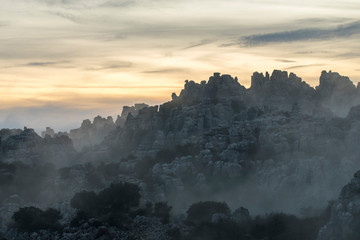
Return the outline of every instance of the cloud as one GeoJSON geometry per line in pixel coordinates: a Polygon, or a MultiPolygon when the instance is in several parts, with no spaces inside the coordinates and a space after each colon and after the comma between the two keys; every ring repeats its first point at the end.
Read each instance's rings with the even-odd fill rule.
{"type": "Polygon", "coordinates": [[[74,23],[81,23],[81,21],[79,17],[75,15],[68,12],[58,12],[50,11],[50,14],[57,16],[70,21],[74,23]]]}
{"type": "Polygon", "coordinates": [[[339,38],[344,38],[352,36],[360,33],[360,21],[356,21],[349,24],[341,25],[334,28],[308,28],[291,31],[275,32],[276,33],[263,34],[246,36],[240,39],[239,44],[243,46],[250,47],[264,45],[272,43],[294,42],[296,41],[319,40],[325,40],[339,38]]]}
{"type": "Polygon", "coordinates": [[[318,66],[324,66],[324,64],[309,64],[305,65],[297,65],[286,68],[283,70],[287,70],[296,69],[309,67],[318,66]]]}
{"type": "Polygon", "coordinates": [[[163,69],[151,70],[147,71],[143,71],[142,73],[149,74],[162,74],[169,73],[180,72],[184,72],[185,70],[186,69],[176,68],[165,68],[163,69]]]}
{"type": "MultiPolygon", "coordinates": [[[[76,4],[78,2],[82,3],[81,2],[83,1],[71,0],[39,0],[40,2],[51,5],[69,5],[76,4]]],[[[91,1],[92,0],[88,1],[91,2],[91,1]]]]}
{"type": "Polygon", "coordinates": [[[25,66],[38,67],[42,67],[52,65],[58,64],[58,62],[30,62],[26,64],[25,65],[25,66]]]}
{"type": "Polygon", "coordinates": [[[338,59],[349,59],[360,58],[360,52],[358,51],[355,51],[351,52],[346,52],[342,54],[337,55],[335,58],[338,59]]]}
{"type": "Polygon", "coordinates": [[[86,9],[102,7],[107,8],[123,8],[135,5],[137,5],[139,1],[137,0],[38,0],[39,2],[52,6],[62,6],[66,8],[81,9],[86,9]]]}
{"type": "Polygon", "coordinates": [[[346,22],[355,21],[355,19],[342,17],[337,17],[339,18],[333,17],[335,18],[303,18],[295,20],[294,23],[299,24],[311,24],[313,25],[315,23],[326,23],[324,24],[332,23],[336,23],[340,24],[340,23],[344,24],[346,22]]]}
{"type": "Polygon", "coordinates": [[[73,66],[65,66],[60,64],[70,63],[70,61],[49,61],[47,62],[29,62],[24,64],[4,66],[0,67],[0,69],[14,68],[21,67],[50,67],[48,66],[54,67],[69,68],[73,68],[73,66]]]}
{"type": "Polygon", "coordinates": [[[53,87],[59,88],[63,88],[82,89],[177,89],[182,88],[182,86],[170,85],[152,86],[154,85],[125,85],[127,86],[121,85],[95,85],[91,86],[87,85],[53,85],[53,87]]]}
{"type": "Polygon", "coordinates": [[[199,43],[188,46],[182,49],[184,50],[193,48],[202,46],[213,42],[213,41],[209,39],[205,39],[203,40],[199,43]]]}
{"type": "Polygon", "coordinates": [[[279,62],[288,63],[292,63],[297,61],[285,59],[275,59],[275,61],[279,62]]]}
{"type": "Polygon", "coordinates": [[[134,65],[133,64],[132,62],[122,61],[118,61],[120,62],[113,62],[107,63],[101,66],[95,67],[89,67],[84,70],[86,70],[91,71],[104,70],[119,69],[126,68],[130,68],[134,65]]]}
{"type": "Polygon", "coordinates": [[[100,7],[119,8],[127,7],[131,6],[136,5],[137,2],[133,0],[117,0],[115,1],[108,1],[100,5],[100,7]]]}
{"type": "Polygon", "coordinates": [[[5,27],[9,25],[9,23],[7,22],[0,21],[0,27],[5,27]]]}
{"type": "Polygon", "coordinates": [[[21,66],[29,66],[40,67],[44,67],[52,65],[58,65],[56,64],[66,63],[63,61],[59,62],[31,62],[27,63],[24,65],[21,66]]]}

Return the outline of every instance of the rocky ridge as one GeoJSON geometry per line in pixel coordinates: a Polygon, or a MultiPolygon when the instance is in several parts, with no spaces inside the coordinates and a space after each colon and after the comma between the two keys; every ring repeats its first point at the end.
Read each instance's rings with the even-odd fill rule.
{"type": "Polygon", "coordinates": [[[29,165],[40,164],[46,162],[50,162],[58,166],[65,166],[70,164],[76,153],[70,138],[66,136],[61,136],[51,137],[48,135],[44,138],[42,138],[32,129],[24,127],[24,130],[7,130],[3,129],[0,137],[1,155],[1,162],[8,163],[20,162],[29,165]]]}
{"type": "MultiPolygon", "coordinates": [[[[239,197],[234,201],[243,201],[262,206],[266,200],[266,209],[281,210],[291,211],[309,206],[320,207],[336,195],[336,191],[341,188],[354,168],[360,167],[356,159],[359,152],[354,144],[357,140],[356,133],[360,130],[353,108],[346,118],[337,117],[329,99],[335,99],[339,96],[354,99],[348,102],[346,109],[350,109],[359,95],[348,95],[351,88],[352,93],[357,94],[358,90],[355,86],[348,83],[349,79],[332,72],[322,72],[320,84],[315,90],[294,74],[275,70],[271,76],[254,72],[251,88],[246,89],[233,77],[216,73],[206,82],[196,83],[192,81],[186,81],[185,86],[178,96],[173,94],[173,100],[162,105],[142,109],[136,117],[128,118],[123,127],[114,130],[105,140],[102,146],[115,155],[125,156],[132,155],[136,158],[128,164],[135,163],[146,157],[154,158],[157,163],[149,169],[148,176],[155,180],[156,198],[168,199],[180,192],[194,191],[198,194],[208,196],[219,190],[220,186],[214,188],[214,182],[224,184],[224,190],[230,185],[238,192],[239,197]],[[242,193],[249,191],[249,187],[253,193],[253,199],[244,197],[242,193]],[[287,202],[275,201],[276,198],[287,199],[287,202]],[[160,160],[164,151],[167,155],[164,160],[160,160]],[[338,181],[334,183],[331,179],[335,177],[338,181]],[[255,199],[261,199],[262,204],[255,199]]],[[[227,196],[224,192],[212,197],[227,196]]]]}
{"type": "Polygon", "coordinates": [[[70,134],[56,133],[50,128],[45,131],[42,138],[30,129],[1,131],[2,162],[12,163],[18,161],[29,164],[52,158],[49,154],[62,156],[55,161],[68,164],[69,160],[83,165],[62,172],[63,176],[56,179],[56,185],[70,187],[67,197],[84,187],[95,186],[99,188],[119,179],[129,179],[138,183],[147,199],[167,201],[179,211],[186,209],[192,202],[204,199],[226,201],[232,206],[244,205],[256,214],[272,211],[281,211],[298,214],[302,208],[323,208],[329,199],[333,199],[355,169],[360,169],[358,144],[360,139],[358,133],[360,129],[359,90],[349,79],[333,72],[322,72],[319,86],[314,89],[292,73],[275,70],[272,74],[253,73],[250,89],[246,89],[233,76],[216,73],[206,82],[187,81],[179,96],[172,94],[172,100],[159,106],[149,106],[142,104],[124,108],[120,117],[114,122],[112,118],[96,117],[93,122],[85,120],[79,129],[72,130],[70,134]],[[72,157],[75,152],[72,141],[80,152],[76,159],[72,157]],[[178,201],[179,194],[183,197],[182,202],[178,201]]]}

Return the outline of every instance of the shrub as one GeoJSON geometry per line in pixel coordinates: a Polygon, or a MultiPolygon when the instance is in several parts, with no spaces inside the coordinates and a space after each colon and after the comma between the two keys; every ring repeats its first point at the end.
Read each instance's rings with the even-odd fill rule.
{"type": "Polygon", "coordinates": [[[61,227],[58,221],[62,218],[61,214],[58,210],[50,208],[45,211],[34,207],[25,207],[20,209],[14,213],[12,217],[15,223],[15,227],[17,227],[20,231],[27,232],[36,232],[42,230],[59,230],[61,227]]]}
{"type": "Polygon", "coordinates": [[[74,218],[71,220],[70,225],[72,227],[78,227],[89,219],[91,216],[87,213],[83,211],[79,210],[76,214],[74,218]]]}
{"type": "Polygon", "coordinates": [[[154,208],[154,216],[160,218],[163,224],[169,223],[170,213],[170,212],[172,208],[171,206],[168,206],[167,202],[156,202],[154,208]]]}
{"type": "Polygon", "coordinates": [[[247,239],[248,235],[246,231],[245,232],[243,227],[233,221],[229,220],[222,220],[215,223],[209,222],[202,222],[194,227],[191,231],[189,236],[189,240],[204,240],[202,239],[211,240],[223,240],[254,239],[252,238],[248,238],[247,239]]]}
{"type": "Polygon", "coordinates": [[[72,220],[72,225],[76,225],[85,220],[91,217],[100,219],[107,222],[112,225],[117,226],[121,226],[128,218],[131,208],[139,206],[140,197],[139,193],[140,189],[137,185],[129,183],[119,183],[110,185],[110,187],[103,190],[97,194],[92,191],[83,191],[74,195],[71,201],[71,207],[78,209],[78,215],[72,220]]]}
{"type": "Polygon", "coordinates": [[[73,198],[72,198],[70,203],[72,207],[77,209],[90,217],[94,217],[98,214],[99,208],[98,210],[99,206],[98,204],[99,202],[97,194],[93,191],[81,191],[83,192],[76,193],[73,198]]]}
{"type": "Polygon", "coordinates": [[[187,211],[187,221],[193,223],[197,224],[203,222],[210,222],[213,214],[217,213],[221,213],[226,215],[230,215],[230,210],[228,206],[225,202],[206,201],[204,202],[193,203],[187,211]]]}
{"type": "Polygon", "coordinates": [[[140,192],[139,194],[140,189],[137,185],[125,182],[114,184],[112,183],[110,187],[103,190],[98,194],[99,204],[103,213],[115,212],[119,212],[128,213],[131,207],[138,207],[140,200],[140,192]]]}
{"type": "Polygon", "coordinates": [[[176,228],[170,228],[169,231],[168,229],[166,233],[170,240],[180,240],[182,239],[182,235],[180,229],[175,227],[176,228]]]}

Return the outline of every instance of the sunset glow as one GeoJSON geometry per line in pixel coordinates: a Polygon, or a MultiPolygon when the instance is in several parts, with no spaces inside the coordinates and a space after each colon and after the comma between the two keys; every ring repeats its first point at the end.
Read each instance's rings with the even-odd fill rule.
{"type": "Polygon", "coordinates": [[[241,0],[211,1],[115,0],[3,0],[0,9],[0,82],[1,102],[0,127],[23,127],[25,122],[35,128],[48,124],[59,130],[65,130],[80,125],[82,119],[91,118],[99,114],[114,116],[121,113],[122,106],[142,102],[156,105],[169,100],[172,92],[179,93],[186,79],[198,81],[205,80],[214,72],[227,73],[238,77],[241,84],[249,88],[252,71],[264,72],[279,69],[295,73],[312,86],[317,86],[321,70],[332,70],[348,76],[356,85],[360,80],[360,21],[359,17],[360,3],[354,0],[341,1],[323,0],[314,2],[309,0],[305,1],[263,0],[255,1],[241,0]],[[59,117],[68,119],[65,124],[58,121],[59,117]]]}

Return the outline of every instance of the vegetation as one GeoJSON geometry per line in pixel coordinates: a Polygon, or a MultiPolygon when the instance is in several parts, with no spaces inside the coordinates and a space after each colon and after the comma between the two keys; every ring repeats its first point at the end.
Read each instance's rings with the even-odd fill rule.
{"type": "Polygon", "coordinates": [[[257,240],[261,240],[265,239],[270,240],[315,240],[320,229],[323,226],[328,222],[330,215],[330,207],[327,208],[321,216],[311,217],[301,219],[295,216],[281,213],[274,213],[263,216],[257,216],[256,218],[245,221],[238,222],[229,217],[222,218],[212,222],[211,216],[216,213],[222,213],[228,216],[229,212],[226,203],[212,202],[200,202],[192,205],[188,210],[188,222],[191,223],[192,227],[189,234],[186,238],[188,240],[236,240],[240,239],[257,240]]]}
{"type": "Polygon", "coordinates": [[[72,224],[74,226],[81,224],[81,222],[90,218],[96,218],[115,226],[122,226],[124,222],[126,222],[129,217],[130,211],[132,207],[138,207],[140,199],[140,188],[134,184],[123,182],[124,183],[111,184],[111,186],[101,191],[97,194],[92,191],[83,191],[75,194],[71,201],[71,206],[78,210],[76,217],[73,219],[72,224]]]}
{"type": "Polygon", "coordinates": [[[45,211],[34,207],[25,207],[20,209],[13,214],[13,219],[15,223],[15,227],[19,230],[23,232],[37,232],[41,230],[49,230],[53,231],[62,229],[60,224],[59,221],[62,217],[60,212],[56,209],[50,208],[45,211]]]}
{"type": "Polygon", "coordinates": [[[197,224],[203,222],[210,222],[212,218],[213,214],[218,213],[223,214],[227,216],[230,215],[230,210],[228,206],[225,202],[219,203],[221,202],[210,201],[206,201],[204,202],[200,202],[192,204],[187,211],[187,220],[189,223],[193,223],[197,224]]]}
{"type": "Polygon", "coordinates": [[[169,223],[170,213],[170,212],[172,208],[171,206],[168,206],[167,202],[159,202],[155,203],[153,216],[160,218],[163,224],[169,223]]]}
{"type": "MultiPolygon", "coordinates": [[[[263,216],[258,216],[254,218],[234,218],[228,206],[225,202],[208,201],[193,203],[187,211],[186,226],[186,235],[182,234],[182,227],[173,227],[167,230],[168,239],[185,240],[236,240],[240,239],[257,240],[315,240],[320,228],[329,221],[330,213],[330,206],[320,216],[314,217],[309,217],[301,219],[295,216],[281,213],[273,213],[263,216]],[[219,217],[215,218],[215,214],[219,214],[219,217]]],[[[134,184],[124,182],[120,183],[112,184],[98,193],[91,191],[83,191],[75,194],[71,201],[71,206],[77,210],[77,214],[72,220],[70,225],[74,227],[79,226],[86,222],[91,218],[95,219],[90,225],[97,227],[101,226],[105,223],[115,227],[122,228],[134,218],[139,215],[149,217],[155,217],[161,219],[163,224],[169,223],[171,207],[167,202],[159,202],[155,203],[147,202],[144,207],[139,208],[140,198],[140,188],[134,184]]],[[[62,217],[59,211],[51,208],[45,211],[34,207],[26,207],[20,209],[13,214],[14,225],[19,231],[26,232],[37,232],[41,230],[57,231],[62,229],[59,221],[62,217]]],[[[348,239],[357,239],[357,236],[348,239]]]]}

